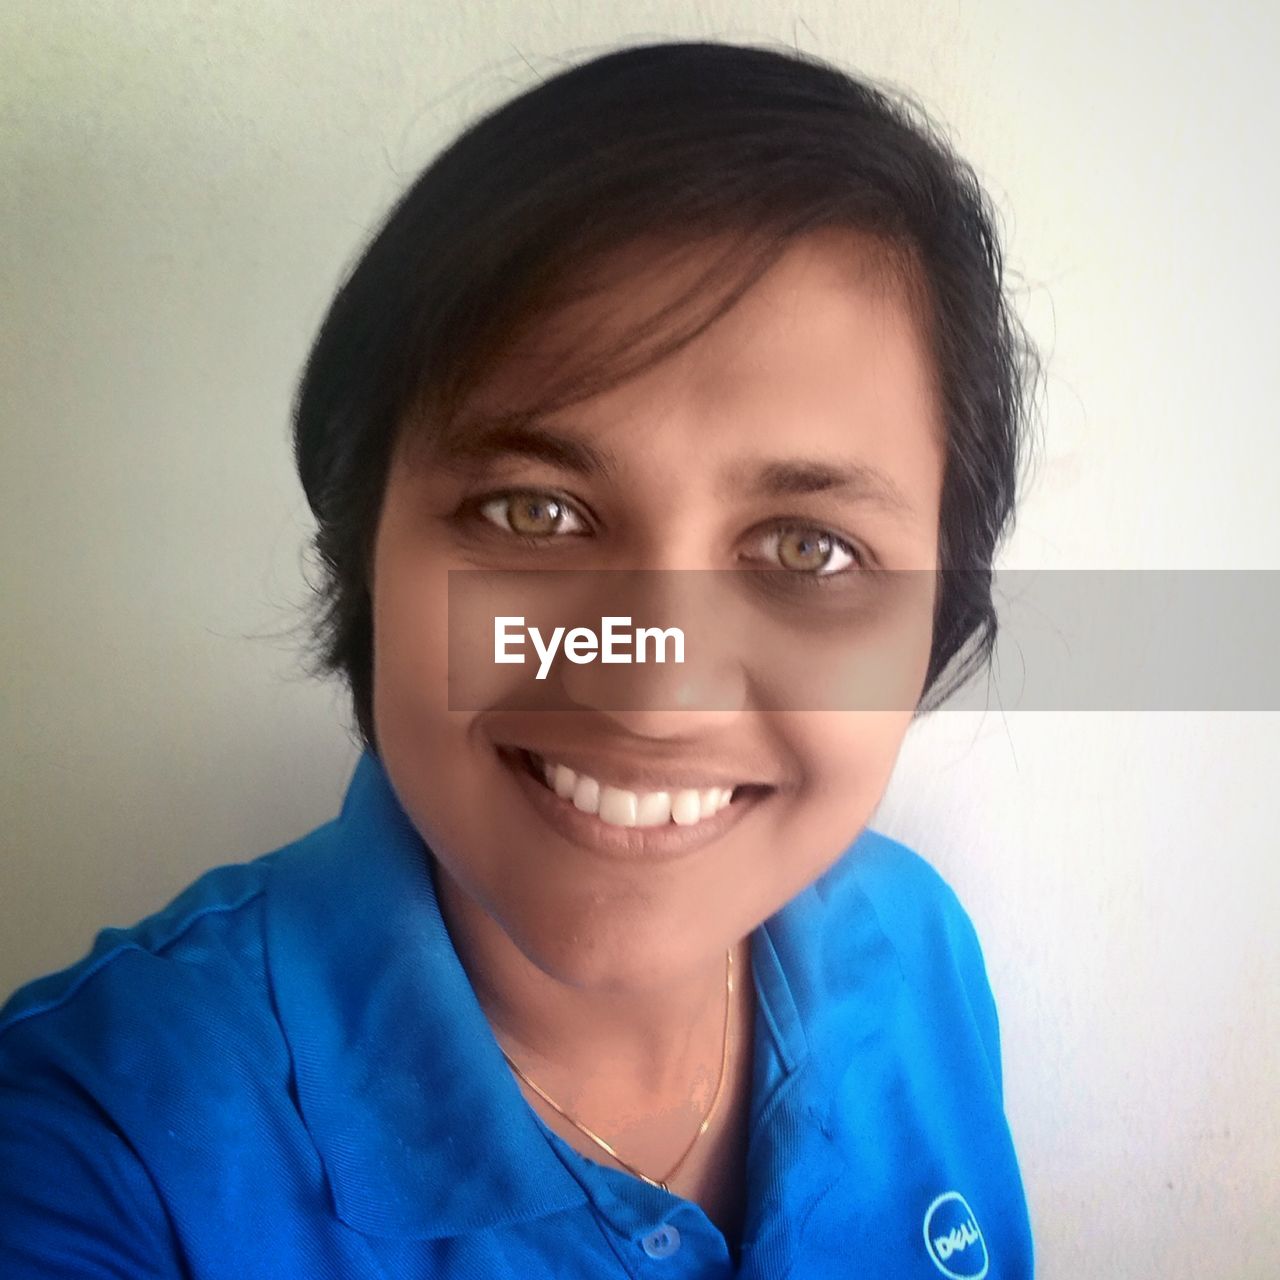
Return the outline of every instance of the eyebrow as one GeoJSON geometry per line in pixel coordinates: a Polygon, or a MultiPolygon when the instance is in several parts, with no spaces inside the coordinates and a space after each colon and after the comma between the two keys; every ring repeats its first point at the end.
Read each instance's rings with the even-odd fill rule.
{"type": "Polygon", "coordinates": [[[523,457],[573,472],[586,478],[613,478],[619,469],[613,455],[586,442],[554,431],[533,421],[526,415],[512,414],[469,419],[452,430],[449,439],[440,445],[440,459],[446,466],[480,467],[489,462],[510,457],[523,457]]]}
{"type": "MultiPolygon", "coordinates": [[[[867,502],[907,516],[915,516],[914,508],[900,487],[884,472],[870,465],[857,463],[842,464],[796,459],[776,459],[759,465],[753,481],[744,487],[759,496],[782,497],[839,491],[855,500],[867,502]]],[[[749,469],[747,464],[741,464],[739,472],[749,469]]]]}
{"type": "MultiPolygon", "coordinates": [[[[620,469],[615,455],[581,439],[552,430],[527,415],[513,414],[473,418],[458,426],[440,447],[440,459],[446,466],[477,467],[502,458],[519,457],[540,461],[587,478],[616,479],[620,469]]],[[[833,492],[912,518],[916,511],[898,484],[886,473],[868,464],[784,458],[738,462],[730,471],[730,488],[758,497],[784,497],[833,492]]]]}

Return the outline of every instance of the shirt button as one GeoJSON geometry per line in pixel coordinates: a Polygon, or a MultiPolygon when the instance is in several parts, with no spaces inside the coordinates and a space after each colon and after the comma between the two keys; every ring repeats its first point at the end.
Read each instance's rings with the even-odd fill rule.
{"type": "Polygon", "coordinates": [[[657,1259],[665,1258],[674,1254],[680,1248],[680,1234],[677,1228],[671,1225],[665,1225],[643,1239],[642,1246],[649,1257],[657,1259]]]}

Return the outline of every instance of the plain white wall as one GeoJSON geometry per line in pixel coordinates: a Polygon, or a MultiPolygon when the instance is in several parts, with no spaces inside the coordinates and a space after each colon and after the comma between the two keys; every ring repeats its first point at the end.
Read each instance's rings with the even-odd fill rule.
{"type": "MultiPolygon", "coordinates": [[[[2,615],[3,709],[0,991],[79,958],[100,926],[130,923],[160,906],[206,867],[256,856],[333,816],[355,756],[338,690],[302,677],[297,643],[309,514],[290,466],[287,401],[309,341],[343,269],[402,186],[466,120],[560,64],[634,39],[691,36],[792,43],[916,92],[974,164],[1000,208],[1019,305],[1046,355],[1045,457],[1004,564],[1017,567],[1274,568],[1280,559],[1276,201],[1280,10],[1257,3],[816,3],[595,5],[527,0],[180,4],[148,0],[110,6],[10,0],[0,21],[0,305],[3,309],[2,615]]],[[[1273,1276],[1280,1247],[1277,804],[1276,714],[1043,714],[996,708],[983,715],[946,711],[914,728],[874,824],[917,847],[949,876],[977,922],[1002,1013],[1009,1113],[1023,1159],[1043,1276],[1273,1276]]]]}

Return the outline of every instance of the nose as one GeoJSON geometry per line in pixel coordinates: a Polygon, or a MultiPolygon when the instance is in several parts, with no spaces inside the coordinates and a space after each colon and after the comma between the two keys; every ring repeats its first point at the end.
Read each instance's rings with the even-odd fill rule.
{"type": "Polygon", "coordinates": [[[592,709],[635,735],[658,738],[690,736],[730,724],[746,710],[749,685],[741,645],[746,641],[745,628],[732,626],[732,593],[724,589],[723,574],[706,570],[650,569],[590,573],[588,612],[595,617],[619,619],[614,625],[631,643],[617,646],[631,661],[575,663],[560,655],[554,671],[565,707],[592,709]],[[680,648],[676,632],[683,641],[683,661],[676,661],[680,648]]]}

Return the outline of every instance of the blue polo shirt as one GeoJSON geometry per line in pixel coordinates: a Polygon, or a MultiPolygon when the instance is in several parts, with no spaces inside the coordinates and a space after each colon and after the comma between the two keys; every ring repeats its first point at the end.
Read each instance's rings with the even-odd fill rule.
{"type": "Polygon", "coordinates": [[[161,911],[129,928],[104,928],[83,960],[20,988],[0,1010],[0,1273],[6,1280],[183,1278],[209,1280],[461,1280],[628,1277],[649,1280],[995,1277],[1031,1277],[1032,1251],[1026,1205],[1003,1105],[996,1015],[974,929],[951,891],[917,854],[868,827],[828,871],[753,932],[750,951],[757,997],[748,1166],[749,1199],[742,1241],[729,1242],[696,1204],[579,1154],[540,1120],[504,1061],[438,911],[433,862],[374,755],[359,759],[339,817],[269,855],[208,871],[161,911]]]}

